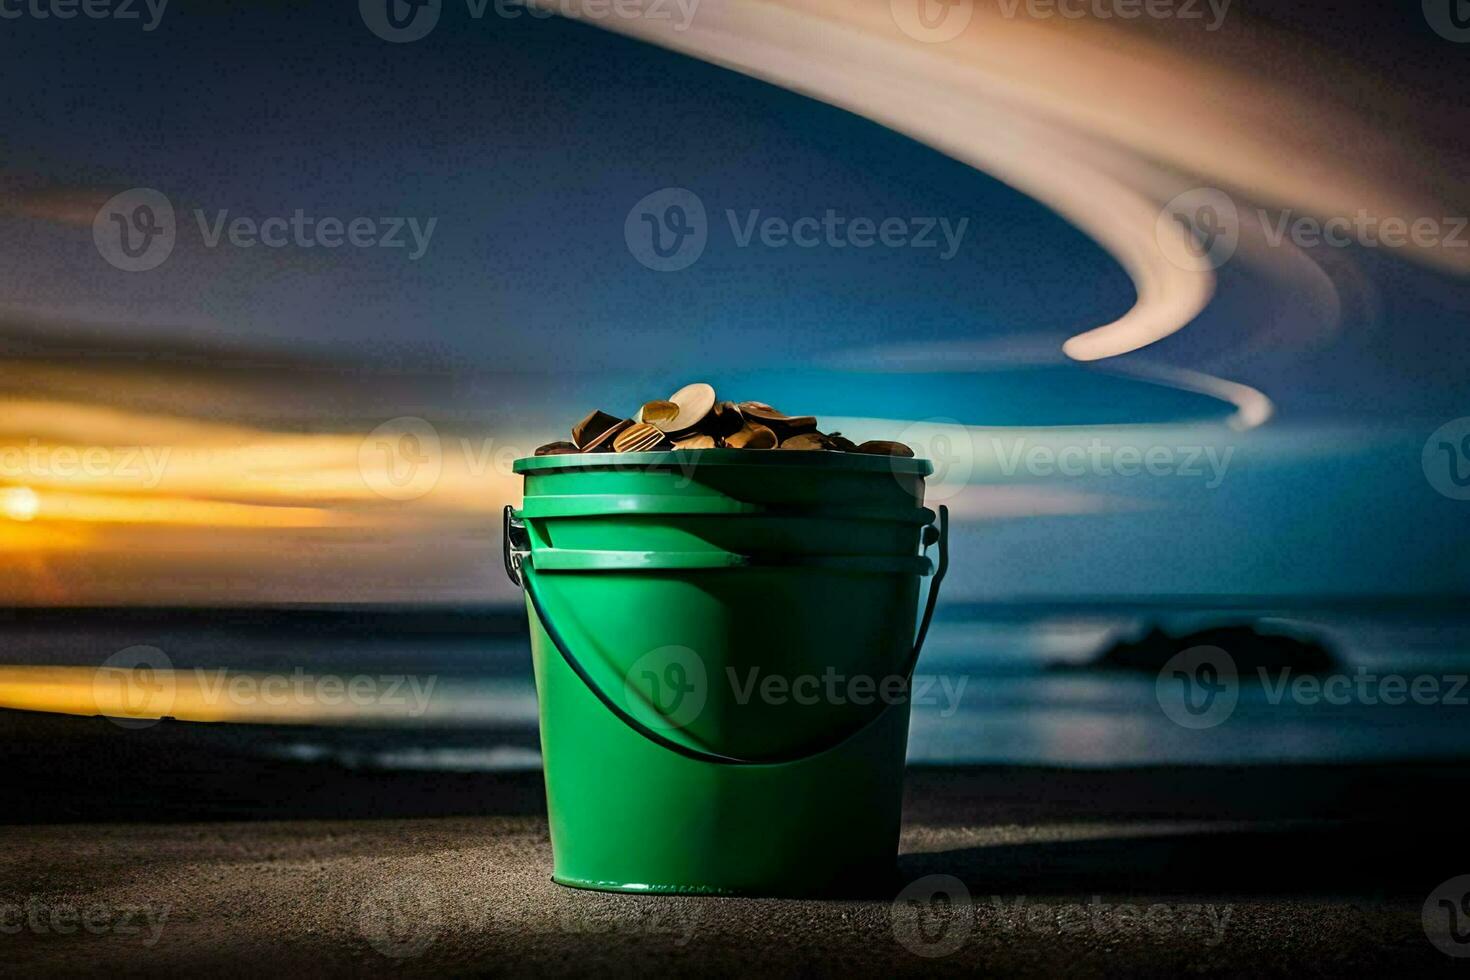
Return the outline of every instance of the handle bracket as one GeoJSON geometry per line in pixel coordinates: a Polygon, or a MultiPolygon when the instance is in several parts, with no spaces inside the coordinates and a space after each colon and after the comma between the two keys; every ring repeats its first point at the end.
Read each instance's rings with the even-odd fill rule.
{"type": "Polygon", "coordinates": [[[502,534],[503,542],[503,560],[506,573],[511,582],[519,588],[525,586],[523,570],[530,556],[529,534],[525,527],[524,521],[516,516],[512,505],[506,505],[503,510],[502,534]]]}

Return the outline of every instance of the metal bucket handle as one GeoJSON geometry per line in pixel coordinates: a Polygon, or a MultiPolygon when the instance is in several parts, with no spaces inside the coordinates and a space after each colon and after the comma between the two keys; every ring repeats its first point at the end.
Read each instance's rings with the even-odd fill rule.
{"type": "MultiPolygon", "coordinates": [[[[778,765],[806,760],[836,748],[878,722],[892,705],[821,747],[780,758],[748,759],[692,748],[657,732],[632,715],[601,688],[571,651],[560,631],[543,608],[531,571],[531,555],[526,528],[509,504],[503,510],[503,555],[506,572],[511,581],[524,590],[543,629],[567,665],[603,705],[628,727],[654,744],[687,758],[706,763],[735,766],[778,765]]],[[[912,677],[935,611],[940,585],[948,570],[948,507],[940,505],[938,509],[938,526],[929,525],[924,528],[922,545],[938,544],[938,558],[913,648],[902,671],[907,686],[912,677]]]]}

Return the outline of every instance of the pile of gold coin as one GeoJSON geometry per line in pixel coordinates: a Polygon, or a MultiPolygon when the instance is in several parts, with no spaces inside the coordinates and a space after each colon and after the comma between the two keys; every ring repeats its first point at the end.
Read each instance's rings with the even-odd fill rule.
{"type": "Polygon", "coordinates": [[[904,457],[913,457],[912,449],[902,443],[878,440],[855,444],[837,432],[821,433],[816,417],[788,415],[761,401],[719,401],[711,384],[693,382],[665,398],[646,402],[631,419],[595,410],[571,428],[571,442],[561,441],[541,446],[535,451],[537,456],[576,453],[608,452],[627,453],[671,450],[736,449],[768,449],[847,452],[904,457]]]}

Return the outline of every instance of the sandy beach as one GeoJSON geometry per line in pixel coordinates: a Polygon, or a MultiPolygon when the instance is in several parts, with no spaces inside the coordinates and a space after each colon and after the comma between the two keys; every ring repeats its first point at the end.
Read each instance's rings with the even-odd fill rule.
{"type": "Polygon", "coordinates": [[[1467,779],[1450,766],[1199,767],[1088,771],[1017,768],[915,769],[909,773],[900,861],[893,879],[846,900],[666,898],[581,892],[554,885],[539,773],[390,773],[267,760],[211,746],[169,723],[132,733],[103,720],[9,713],[0,722],[10,786],[0,812],[6,846],[0,853],[0,972],[281,974],[346,975],[379,970],[411,975],[640,972],[780,975],[985,973],[1036,976],[1446,973],[1458,964],[1428,942],[1420,912],[1431,890],[1464,870],[1441,809],[1467,779]],[[959,879],[971,896],[918,922],[905,901],[936,874],[959,879]]]}

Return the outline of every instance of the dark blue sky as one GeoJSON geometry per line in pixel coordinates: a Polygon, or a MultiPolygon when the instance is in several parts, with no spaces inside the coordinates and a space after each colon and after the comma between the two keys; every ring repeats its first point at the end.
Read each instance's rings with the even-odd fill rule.
{"type": "MultiPolygon", "coordinates": [[[[1126,274],[1106,253],[1049,210],[982,173],[858,117],[744,76],[560,18],[473,19],[451,2],[429,38],[389,45],[367,31],[354,4],[201,5],[174,0],[154,32],[117,22],[15,20],[0,23],[0,62],[9,97],[0,113],[0,249],[7,257],[0,327],[40,323],[52,338],[83,337],[100,354],[146,348],[222,360],[264,350],[370,368],[347,413],[353,420],[440,409],[546,437],[591,407],[626,408],[696,376],[822,416],[944,417],[975,425],[1202,423],[1216,441],[1229,406],[1057,358],[1062,339],[1126,312],[1135,295],[1126,274]],[[194,211],[259,219],[279,215],[437,219],[422,259],[389,249],[206,248],[194,211]],[[810,216],[965,220],[966,232],[950,259],[938,249],[741,247],[725,215],[810,216]],[[145,275],[102,263],[85,226],[48,219],[133,186],[164,192],[179,215],[178,245],[165,264],[145,275]],[[692,267],[662,274],[640,265],[623,236],[631,207],[666,186],[692,190],[709,214],[708,246],[692,267]],[[961,340],[979,352],[936,373],[890,373],[892,350],[961,340]],[[432,396],[373,395],[384,370],[431,378],[432,396]]],[[[1071,488],[1142,502],[1151,510],[1032,519],[968,529],[966,541],[995,560],[967,569],[972,591],[1451,590],[1470,582],[1462,541],[1468,505],[1433,493],[1418,465],[1423,440],[1441,423],[1470,411],[1470,297],[1463,282],[1388,254],[1343,255],[1354,290],[1335,336],[1302,340],[1245,267],[1226,267],[1217,299],[1189,329],[1123,362],[1199,370],[1254,386],[1274,400],[1279,414],[1261,433],[1231,437],[1243,455],[1226,492],[1092,480],[1071,488]]],[[[332,425],[344,412],[326,397],[319,421],[332,425]]],[[[1408,33],[1398,43],[1419,52],[1424,39],[1408,33]]]]}

